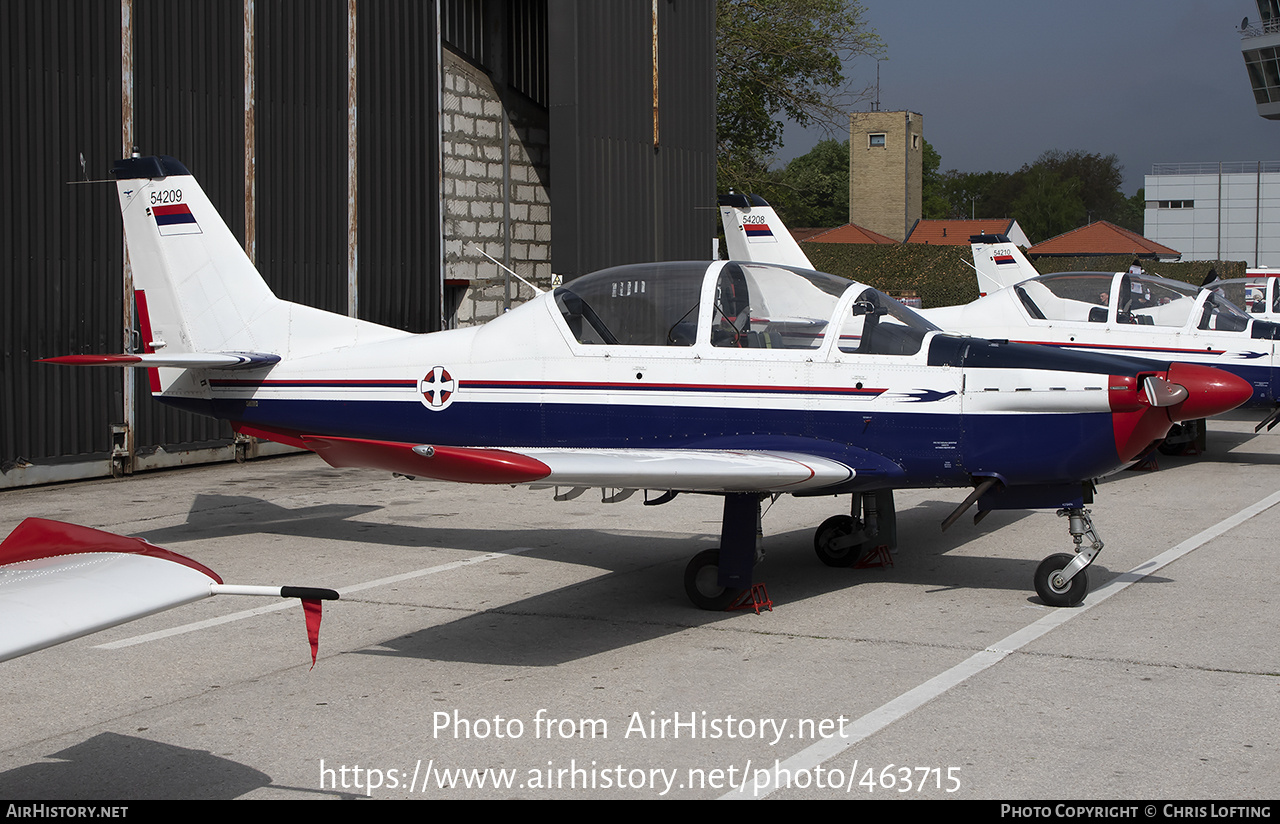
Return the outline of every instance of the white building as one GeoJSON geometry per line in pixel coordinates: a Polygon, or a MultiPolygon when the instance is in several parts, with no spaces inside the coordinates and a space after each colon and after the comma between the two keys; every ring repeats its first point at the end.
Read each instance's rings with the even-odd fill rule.
{"type": "Polygon", "coordinates": [[[1147,238],[1180,251],[1184,260],[1244,260],[1248,266],[1280,266],[1280,161],[1155,164],[1151,174],[1145,177],[1146,204],[1144,234],[1147,238]]]}

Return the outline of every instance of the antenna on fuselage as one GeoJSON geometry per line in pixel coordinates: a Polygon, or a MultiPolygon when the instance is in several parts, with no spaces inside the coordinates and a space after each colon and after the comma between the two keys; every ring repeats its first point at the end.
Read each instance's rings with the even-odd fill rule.
{"type": "Polygon", "coordinates": [[[471,243],[472,248],[504,270],[535,291],[536,294],[543,294],[546,290],[540,288],[524,278],[510,268],[506,266],[487,253],[475,243],[471,243]]]}

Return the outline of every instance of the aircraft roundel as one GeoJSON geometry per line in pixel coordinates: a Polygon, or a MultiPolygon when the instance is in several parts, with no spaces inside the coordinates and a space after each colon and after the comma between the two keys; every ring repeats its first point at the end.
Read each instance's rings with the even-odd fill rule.
{"type": "Polygon", "coordinates": [[[424,405],[434,411],[441,411],[449,406],[457,390],[457,383],[443,366],[435,366],[418,382],[418,389],[422,396],[424,405]]]}

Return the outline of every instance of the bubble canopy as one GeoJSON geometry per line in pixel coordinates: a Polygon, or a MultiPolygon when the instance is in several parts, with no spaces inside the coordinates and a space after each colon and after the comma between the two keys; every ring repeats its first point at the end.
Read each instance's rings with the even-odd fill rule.
{"type": "Polygon", "coordinates": [[[775,265],[733,261],[710,263],[694,261],[638,264],[609,268],[577,278],[554,291],[554,300],[573,337],[581,344],[604,346],[645,346],[791,350],[821,350],[834,335],[834,346],[846,354],[915,355],[927,334],[939,328],[897,301],[875,289],[847,279],[815,271],[775,265]]]}

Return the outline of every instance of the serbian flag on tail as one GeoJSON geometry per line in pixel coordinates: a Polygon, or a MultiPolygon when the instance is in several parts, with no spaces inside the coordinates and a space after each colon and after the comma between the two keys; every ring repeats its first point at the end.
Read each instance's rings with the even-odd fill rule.
{"type": "Polygon", "coordinates": [[[195,234],[203,233],[186,203],[177,204],[152,206],[151,210],[159,232],[162,236],[195,234]]]}
{"type": "Polygon", "coordinates": [[[1015,260],[1013,256],[1007,253],[997,253],[992,257],[996,265],[1007,265],[1014,264],[1015,260]]]}
{"type": "Polygon", "coordinates": [[[748,242],[776,242],[774,235],[767,223],[746,223],[743,226],[748,242]]]}

